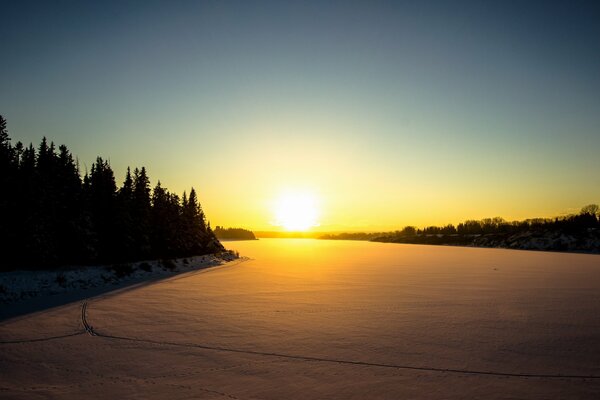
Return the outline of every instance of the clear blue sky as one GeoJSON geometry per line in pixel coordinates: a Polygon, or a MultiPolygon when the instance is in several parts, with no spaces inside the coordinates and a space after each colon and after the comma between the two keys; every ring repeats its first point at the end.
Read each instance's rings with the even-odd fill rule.
{"type": "Polygon", "coordinates": [[[316,193],[322,203],[321,228],[371,230],[449,222],[500,215],[507,219],[559,215],[600,199],[600,2],[351,2],[183,2],[134,2],[2,1],[0,31],[0,113],[6,117],[12,139],[37,144],[44,135],[58,143],[65,143],[88,167],[98,154],[110,159],[120,181],[127,165],[148,167],[153,183],[158,179],[176,193],[195,185],[213,225],[241,225],[257,229],[269,229],[269,202],[280,190],[298,188],[316,193]]]}

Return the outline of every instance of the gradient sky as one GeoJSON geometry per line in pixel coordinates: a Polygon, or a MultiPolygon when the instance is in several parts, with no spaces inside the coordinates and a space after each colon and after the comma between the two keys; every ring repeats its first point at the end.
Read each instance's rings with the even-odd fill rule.
{"type": "Polygon", "coordinates": [[[314,192],[321,206],[320,230],[389,230],[410,224],[420,226],[496,216],[514,219],[565,214],[600,199],[600,7],[597,2],[368,2],[189,2],[128,2],[2,1],[0,31],[0,111],[7,119],[12,140],[38,144],[42,136],[67,145],[83,165],[90,166],[97,154],[110,159],[120,184],[127,166],[147,166],[152,181],[179,193],[194,185],[212,225],[240,226],[258,230],[273,230],[273,200],[284,189],[314,192]]]}

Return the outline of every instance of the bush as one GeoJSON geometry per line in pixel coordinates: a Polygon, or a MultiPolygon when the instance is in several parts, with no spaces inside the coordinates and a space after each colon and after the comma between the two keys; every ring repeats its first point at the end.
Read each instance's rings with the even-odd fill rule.
{"type": "Polygon", "coordinates": [[[144,271],[146,272],[150,272],[152,271],[152,267],[149,263],[145,262],[139,264],[139,268],[144,271]]]}
{"type": "Polygon", "coordinates": [[[67,282],[65,275],[61,272],[59,273],[58,273],[55,280],[58,285],[62,287],[65,287],[66,285],[66,280],[67,282]]]}
{"type": "Polygon", "coordinates": [[[128,264],[114,264],[111,269],[114,273],[116,277],[121,278],[131,275],[134,271],[132,265],[128,264]]]}
{"type": "Polygon", "coordinates": [[[161,263],[164,268],[171,271],[175,270],[177,266],[176,265],[172,260],[162,260],[161,263]]]}

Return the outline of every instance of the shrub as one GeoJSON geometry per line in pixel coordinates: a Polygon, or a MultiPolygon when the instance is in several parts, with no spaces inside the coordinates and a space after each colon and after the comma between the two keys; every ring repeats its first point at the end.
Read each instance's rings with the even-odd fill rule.
{"type": "Polygon", "coordinates": [[[162,260],[161,262],[164,268],[171,271],[175,270],[177,266],[176,265],[172,260],[162,260]]]}
{"type": "Polygon", "coordinates": [[[139,264],[139,268],[144,271],[146,272],[150,272],[152,271],[152,267],[149,263],[145,262],[139,264]]]}
{"type": "Polygon", "coordinates": [[[55,280],[58,285],[62,287],[65,287],[66,285],[66,280],[67,282],[65,275],[61,272],[59,273],[58,273],[55,280]]]}
{"type": "Polygon", "coordinates": [[[132,265],[128,264],[117,264],[113,265],[111,269],[112,269],[116,277],[120,278],[128,276],[132,274],[133,273],[133,269],[132,265]]]}

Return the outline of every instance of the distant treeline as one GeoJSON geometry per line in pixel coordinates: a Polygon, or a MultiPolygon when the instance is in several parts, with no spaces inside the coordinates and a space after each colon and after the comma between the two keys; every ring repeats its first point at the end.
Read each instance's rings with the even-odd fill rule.
{"type": "Polygon", "coordinates": [[[455,226],[451,224],[443,226],[431,226],[419,229],[413,226],[408,226],[398,231],[383,233],[345,233],[322,235],[320,239],[357,240],[366,240],[382,242],[421,244],[452,245],[546,250],[569,251],[600,252],[600,208],[595,203],[582,208],[580,213],[563,217],[530,219],[522,221],[514,221],[510,222],[498,217],[479,220],[468,220],[455,226]]]}
{"type": "Polygon", "coordinates": [[[595,229],[600,228],[600,223],[598,219],[599,206],[592,204],[582,208],[579,214],[553,218],[537,218],[510,222],[498,217],[479,220],[468,220],[455,226],[450,224],[441,227],[435,226],[431,226],[420,229],[413,226],[406,226],[403,230],[393,232],[392,235],[397,236],[431,235],[444,234],[474,235],[489,234],[493,234],[516,233],[528,231],[536,231],[561,230],[567,233],[575,234],[585,232],[589,229],[595,229]]]}
{"type": "Polygon", "coordinates": [[[369,232],[371,233],[363,232],[353,232],[349,233],[334,233],[324,234],[318,237],[319,239],[338,240],[360,240],[364,241],[372,240],[389,234],[389,232],[369,232]]]}
{"type": "Polygon", "coordinates": [[[257,240],[254,234],[252,231],[240,228],[224,228],[220,226],[217,226],[214,231],[215,234],[218,239],[227,240],[257,240]]]}
{"type": "Polygon", "coordinates": [[[257,238],[291,238],[298,239],[313,238],[318,237],[318,234],[310,231],[306,232],[298,232],[290,231],[292,232],[284,231],[255,231],[254,233],[257,238]]]}
{"type": "Polygon", "coordinates": [[[77,163],[65,145],[57,147],[44,138],[36,150],[31,143],[27,148],[20,142],[12,145],[7,131],[6,120],[0,115],[0,187],[4,188],[0,201],[0,221],[1,270],[20,268],[46,268],[64,265],[119,262],[198,255],[223,250],[206,220],[194,189],[180,197],[163,188],[159,181],[152,191],[145,167],[128,170],[122,186],[118,188],[109,162],[98,157],[88,173],[82,177],[77,163]]]}

